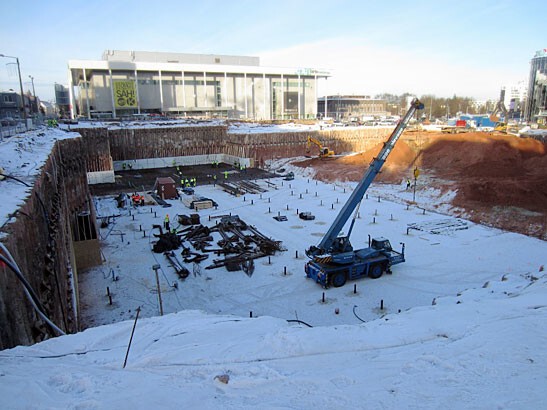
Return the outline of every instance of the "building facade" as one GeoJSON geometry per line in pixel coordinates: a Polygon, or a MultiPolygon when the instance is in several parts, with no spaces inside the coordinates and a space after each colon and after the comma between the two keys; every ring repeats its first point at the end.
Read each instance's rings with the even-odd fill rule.
{"type": "Polygon", "coordinates": [[[68,88],[60,84],[55,83],[55,100],[59,116],[62,118],[66,118],[70,117],[71,109],[70,97],[70,93],[68,88]]]}
{"type": "Polygon", "coordinates": [[[317,113],[317,83],[331,76],[328,72],[309,68],[275,68],[259,66],[259,57],[129,51],[107,50],[99,61],[77,60],[68,61],[71,116],[79,115],[90,118],[110,117],[115,118],[148,114],[215,117],[262,120],[315,118],[317,113]]]}
{"type": "Polygon", "coordinates": [[[547,124],[547,48],[536,52],[530,63],[530,71],[525,116],[526,121],[531,122],[536,122],[542,124],[547,124]]]}
{"type": "Polygon", "coordinates": [[[5,91],[0,93],[0,118],[11,118],[16,119],[20,118],[22,113],[21,108],[21,96],[17,93],[13,91],[5,91]]]}
{"type": "Polygon", "coordinates": [[[348,121],[352,119],[360,121],[364,118],[369,117],[390,115],[386,109],[386,100],[374,99],[368,96],[352,96],[334,95],[319,98],[317,102],[318,106],[318,116],[330,118],[342,121],[348,121]]]}

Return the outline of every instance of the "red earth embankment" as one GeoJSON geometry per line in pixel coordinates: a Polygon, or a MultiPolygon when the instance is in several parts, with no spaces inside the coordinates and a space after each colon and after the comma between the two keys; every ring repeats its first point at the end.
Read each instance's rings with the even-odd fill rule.
{"type": "MultiPolygon", "coordinates": [[[[423,178],[429,185],[443,190],[448,189],[457,190],[457,194],[451,204],[464,209],[471,215],[471,219],[504,229],[547,238],[547,144],[536,140],[501,134],[472,133],[449,135],[438,133],[428,133],[428,142],[417,152],[412,149],[403,140],[399,141],[389,157],[376,181],[388,183],[400,183],[407,178],[412,178],[412,171],[416,165],[421,171],[423,178]]],[[[328,181],[341,180],[356,181],[360,180],[366,167],[381,148],[380,144],[375,148],[360,154],[327,160],[312,159],[295,164],[299,166],[311,166],[317,170],[317,178],[328,181]]]]}

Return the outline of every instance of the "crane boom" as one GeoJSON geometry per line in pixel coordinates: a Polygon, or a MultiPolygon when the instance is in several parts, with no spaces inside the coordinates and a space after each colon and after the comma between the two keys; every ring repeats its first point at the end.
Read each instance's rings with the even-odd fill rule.
{"type": "Polygon", "coordinates": [[[363,198],[365,193],[379,172],[414,113],[425,106],[416,97],[411,103],[407,112],[401,121],[400,121],[379,153],[372,161],[364,176],[350,196],[325,235],[318,246],[312,246],[305,252],[309,257],[313,257],[330,253],[339,253],[351,250],[348,238],[338,238],[338,236],[351,215],[363,198]]]}

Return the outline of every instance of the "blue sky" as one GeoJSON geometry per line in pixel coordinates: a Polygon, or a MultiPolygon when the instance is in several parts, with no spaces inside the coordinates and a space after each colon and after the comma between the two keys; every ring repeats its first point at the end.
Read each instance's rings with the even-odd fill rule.
{"type": "MultiPolygon", "coordinates": [[[[529,61],[537,50],[547,48],[547,2],[531,0],[421,1],[284,1],[162,1],[78,1],[1,1],[0,54],[19,56],[25,92],[30,86],[29,74],[33,76],[37,95],[44,100],[52,100],[54,82],[67,84],[67,61],[73,59],[98,60],[106,49],[134,50],[259,56],[263,66],[310,67],[331,70],[333,76],[320,88],[320,94],[351,94],[404,93],[471,96],[481,100],[498,98],[500,87],[526,80],[529,70],[529,61]]],[[[0,58],[0,89],[18,89],[18,78],[10,59],[0,58]]]]}

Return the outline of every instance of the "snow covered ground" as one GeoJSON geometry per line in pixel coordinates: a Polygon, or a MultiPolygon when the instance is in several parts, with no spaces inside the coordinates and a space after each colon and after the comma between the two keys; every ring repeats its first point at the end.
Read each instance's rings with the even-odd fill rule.
{"type": "Polygon", "coordinates": [[[418,191],[418,206],[406,206],[411,193],[400,186],[372,185],[351,238],[354,246],[365,246],[369,236],[386,236],[397,250],[404,241],[407,262],[393,267],[393,273],[375,280],[364,279],[326,290],[304,277],[305,249],[318,243],[351,192],[353,184],[324,184],[308,178],[310,170],[304,170],[292,181],[272,179],[278,190],[258,180],[269,192],[236,198],[212,186],[197,186],[197,193],[214,199],[220,207],[199,212],[203,224],[215,224],[208,216],[236,214],[267,236],[282,241],[287,250],[268,259],[257,259],[252,277],[222,268],[207,270],[211,257],[182,282],[161,254],[151,252],[151,225],[162,224],[166,212],[174,222],[176,214],[193,213],[179,201],[173,199],[171,208],[150,207],[118,209],[113,198],[96,198],[99,216],[117,215],[109,226],[100,230],[104,265],[79,274],[83,321],[94,327],[80,333],[0,352],[0,407],[12,409],[55,408],[94,409],[110,408],[283,409],[383,408],[518,409],[545,408],[543,395],[547,381],[547,327],[547,278],[542,268],[547,261],[547,245],[543,241],[486,227],[432,211],[437,192],[418,191]],[[159,277],[165,315],[160,318],[154,264],[160,264],[159,277]],[[122,368],[137,308],[141,309],[126,367],[122,368]],[[296,213],[310,210],[317,218],[313,221],[301,221],[296,213]],[[280,213],[289,219],[280,223],[272,218],[280,213]],[[105,292],[108,286],[114,300],[111,306],[105,292]],[[300,319],[314,328],[286,321],[300,319]]]}
{"type": "MultiPolygon", "coordinates": [[[[137,307],[142,307],[142,316],[151,317],[160,314],[153,265],[161,264],[160,281],[164,313],[175,312],[187,309],[197,309],[212,313],[242,316],[273,316],[285,319],[299,319],[313,325],[359,324],[360,320],[354,314],[367,321],[418,306],[430,305],[435,297],[455,294],[469,288],[480,287],[487,281],[499,280],[506,274],[526,275],[537,271],[545,261],[545,243],[539,240],[488,228],[465,221],[404,204],[381,199],[382,185],[375,186],[361,207],[360,215],[352,236],[354,247],[366,247],[368,236],[389,238],[393,247],[400,250],[401,242],[405,243],[407,263],[393,267],[393,273],[378,280],[367,279],[349,283],[341,288],[325,290],[304,276],[305,250],[318,243],[351,193],[353,184],[324,184],[298,175],[294,181],[285,181],[281,178],[269,180],[278,186],[265,193],[235,197],[212,185],[197,187],[196,193],[215,200],[220,208],[199,211],[203,225],[214,226],[216,216],[229,214],[236,215],[272,239],[282,241],[287,250],[271,257],[255,260],[255,273],[250,278],[242,272],[229,272],[223,268],[207,270],[215,255],[201,263],[198,271],[191,265],[187,266],[192,274],[182,282],[164,256],[150,251],[155,238],[151,235],[152,224],[163,224],[164,216],[169,213],[173,226],[177,214],[194,213],[178,200],[170,200],[171,208],[145,207],[119,210],[113,197],[96,198],[96,206],[99,216],[119,215],[112,224],[100,231],[105,261],[102,265],[80,275],[81,301],[85,307],[83,318],[88,325],[100,325],[132,318],[137,307]],[[310,210],[316,217],[312,222],[299,219],[297,213],[310,210]],[[288,222],[279,222],[272,218],[278,214],[287,216],[288,222]],[[113,305],[107,298],[107,286],[113,297],[113,305]],[[378,308],[384,300],[384,311],[378,308]],[[417,229],[406,230],[410,224],[417,229]],[[327,301],[322,302],[323,291],[327,301]]],[[[399,187],[386,187],[387,193],[404,197],[412,194],[399,187]]],[[[269,188],[265,181],[257,181],[263,188],[269,188]]],[[[220,239],[219,233],[213,233],[215,242],[220,239]]]]}
{"type": "Polygon", "coordinates": [[[32,186],[54,145],[56,140],[71,138],[78,138],[79,134],[65,130],[41,127],[35,130],[7,138],[0,139],[0,166],[3,170],[1,173],[18,179],[7,178],[1,181],[0,190],[1,197],[0,208],[0,228],[11,221],[16,216],[15,212],[24,202],[31,192],[32,186]]]}

